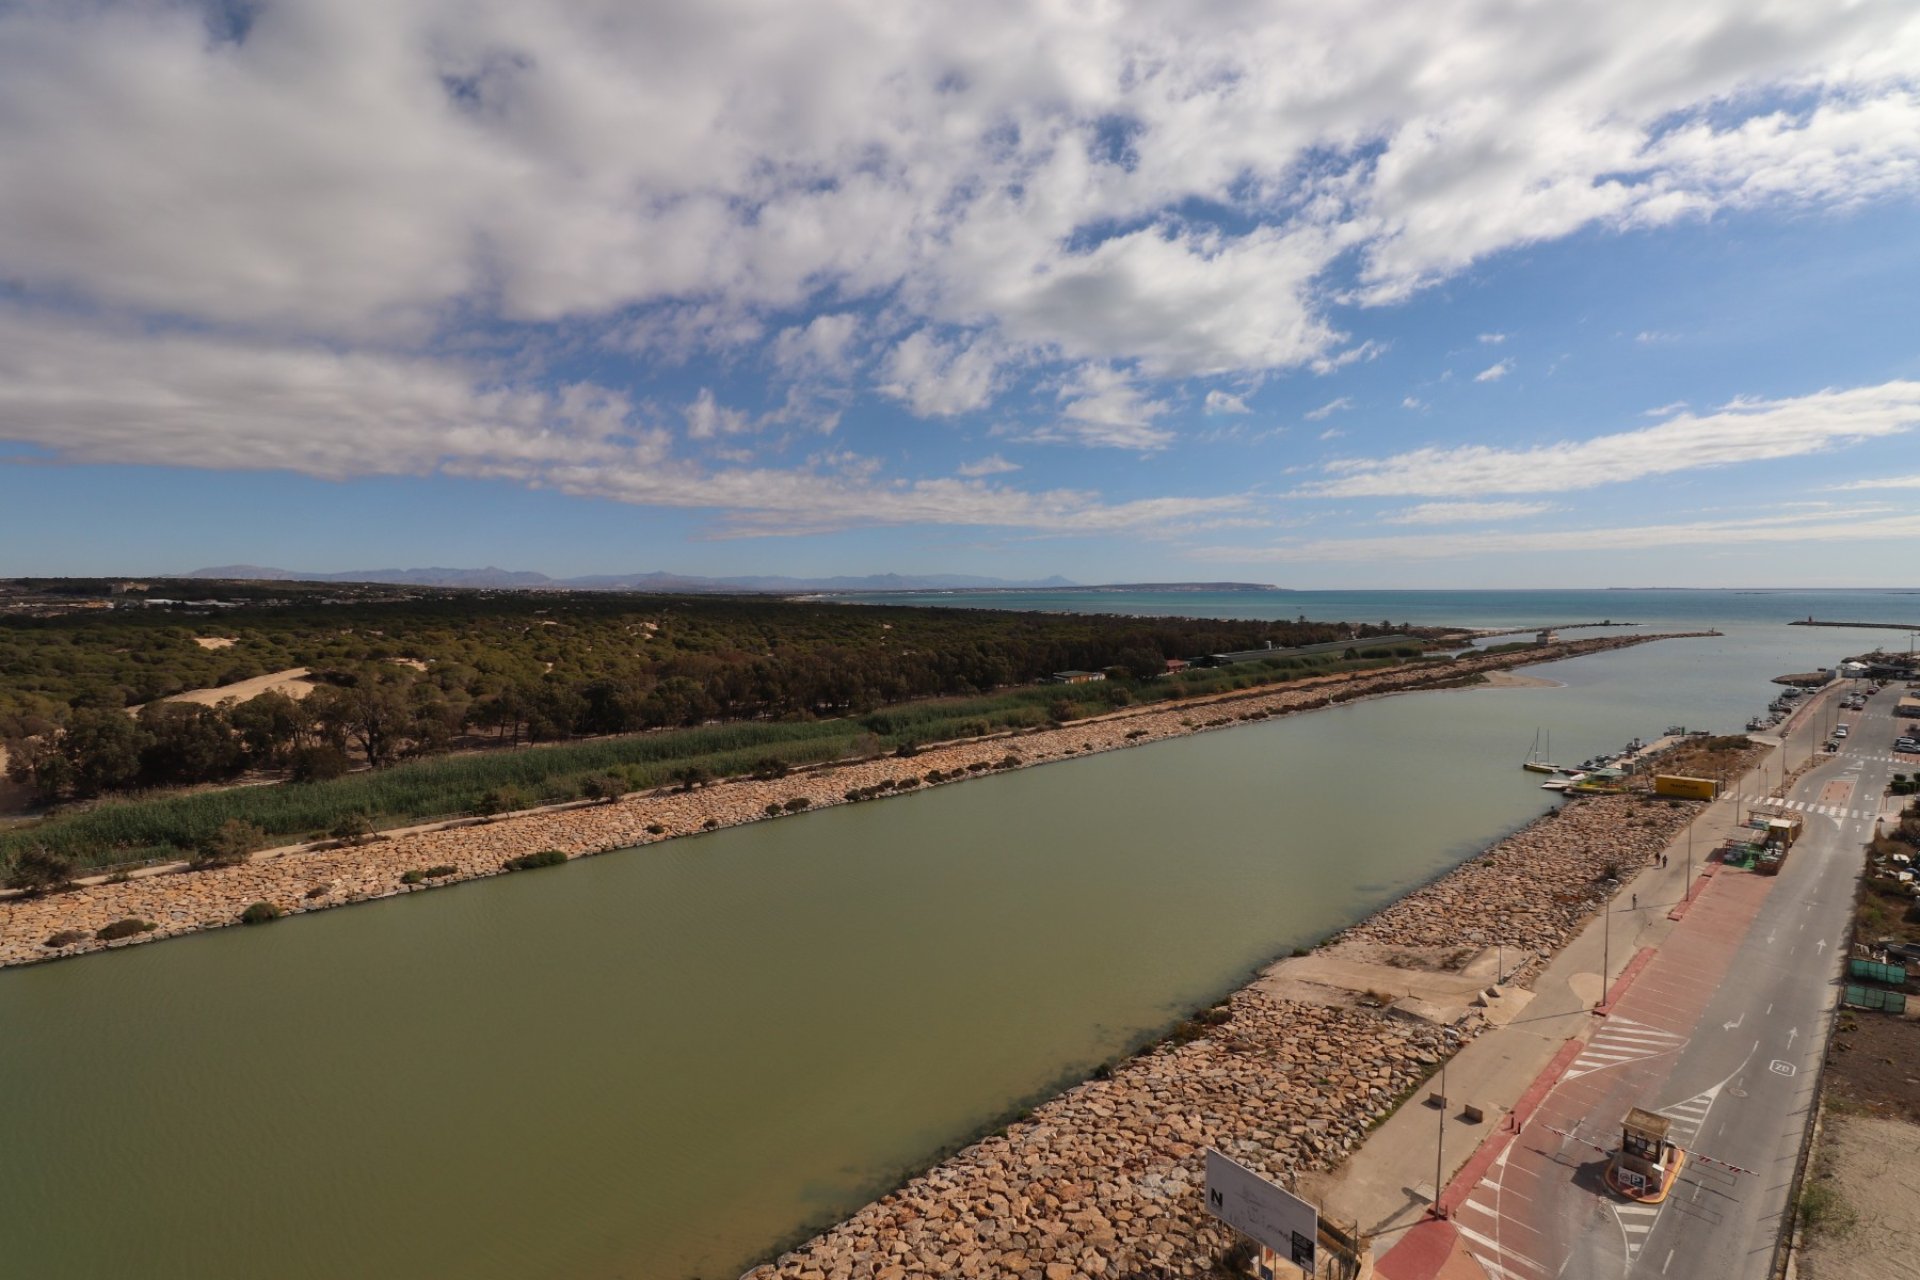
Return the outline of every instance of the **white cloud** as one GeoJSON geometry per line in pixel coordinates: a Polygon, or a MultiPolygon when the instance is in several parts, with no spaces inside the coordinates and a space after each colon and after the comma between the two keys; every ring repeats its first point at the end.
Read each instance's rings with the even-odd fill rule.
{"type": "Polygon", "coordinates": [[[776,365],[790,374],[816,374],[833,377],[845,377],[850,371],[851,347],[860,326],[860,318],[852,313],[818,315],[804,326],[791,326],[780,331],[773,343],[771,354],[776,365]]]}
{"type": "Polygon", "coordinates": [[[1641,417],[1666,417],[1677,413],[1688,408],[1690,404],[1684,400],[1677,400],[1646,410],[1642,411],[1641,417]]]}
{"type": "Polygon", "coordinates": [[[1000,363],[992,344],[978,339],[948,343],[937,339],[925,330],[918,330],[897,344],[888,358],[880,391],[889,397],[904,402],[917,415],[924,417],[947,417],[981,408],[990,402],[999,385],[1000,363]]]}
{"type": "Polygon", "coordinates": [[[1514,362],[1510,359],[1500,361],[1475,375],[1474,381],[1478,383],[1491,382],[1501,380],[1512,370],[1514,362]]]}
{"type": "Polygon", "coordinates": [[[1319,421],[1324,420],[1337,412],[1343,411],[1351,408],[1353,403],[1350,397],[1343,396],[1335,399],[1307,412],[1303,415],[1306,420],[1313,421],[1319,421]]]}
{"type": "Polygon", "coordinates": [[[976,478],[1019,471],[1022,467],[1007,460],[998,454],[994,454],[962,465],[957,468],[957,473],[962,476],[976,478]]]}
{"type": "Polygon", "coordinates": [[[702,387],[695,400],[683,411],[689,439],[706,440],[717,436],[742,434],[753,430],[755,425],[751,417],[745,411],[720,405],[711,389],[702,387]]]}
{"type": "Polygon", "coordinates": [[[1521,450],[1471,446],[1421,449],[1382,459],[1348,459],[1327,464],[1334,478],[1305,487],[1303,494],[1327,497],[1514,494],[1566,492],[1688,470],[1800,456],[1857,441],[1900,434],[1920,421],[1920,382],[1900,381],[1775,401],[1737,400],[1705,417],[1684,412],[1658,425],[1577,441],[1563,441],[1521,450]]]}
{"type": "Polygon", "coordinates": [[[1351,347],[1327,355],[1316,357],[1307,363],[1315,374],[1326,375],[1357,362],[1373,362],[1387,351],[1390,345],[1370,339],[1351,347]]]}
{"type": "Polygon", "coordinates": [[[1478,341],[1483,344],[1490,345],[1498,345],[1504,343],[1508,335],[1500,332],[1478,334],[1478,341]]]}
{"type": "Polygon", "coordinates": [[[1217,389],[1208,391],[1204,400],[1204,410],[1208,415],[1227,414],[1247,414],[1252,411],[1245,402],[1244,396],[1232,394],[1217,389]]]}
{"type": "Polygon", "coordinates": [[[1087,365],[1080,368],[1058,394],[1062,404],[1060,421],[1034,434],[1036,440],[1068,442],[1091,446],[1153,451],[1166,447],[1174,438],[1173,432],[1151,425],[1171,407],[1146,395],[1125,372],[1106,365],[1087,365]]]}
{"type": "Polygon", "coordinates": [[[1642,330],[1635,335],[1635,341],[1642,345],[1661,345],[1675,342],[1680,339],[1680,335],[1671,332],[1652,330],[1642,330]]]}
{"type": "Polygon", "coordinates": [[[1436,525],[1494,521],[1527,517],[1544,513],[1553,509],[1548,503],[1517,502],[1443,502],[1422,504],[1380,517],[1385,523],[1408,525],[1436,525]]]}
{"type": "Polygon", "coordinates": [[[1417,411],[1423,410],[1429,406],[1426,403],[1413,396],[1408,396],[1403,398],[1401,404],[1404,409],[1417,411]]]}
{"type": "Polygon", "coordinates": [[[1920,489],[1920,473],[1864,479],[1826,486],[1825,491],[1850,491],[1920,489]]]}
{"type": "MultiPolygon", "coordinates": [[[[966,479],[886,479],[872,459],[843,451],[820,454],[807,467],[781,470],[739,462],[750,455],[731,448],[713,450],[718,469],[674,454],[674,438],[618,393],[587,384],[537,389],[495,379],[483,368],[445,361],[341,353],[319,345],[284,346],[178,333],[161,335],[51,324],[43,318],[0,306],[0,437],[40,446],[58,462],[108,462],[232,471],[289,471],[332,479],[379,475],[442,475],[501,481],[630,503],[714,511],[732,534],[784,533],[910,523],[1016,527],[1052,533],[1147,533],[1171,527],[1202,529],[1243,521],[1250,502],[1242,496],[1168,497],[1113,503],[1082,490],[1023,491],[966,479]]],[[[729,435],[742,420],[706,393],[688,410],[689,434],[700,422],[713,440],[729,435]]]]}
{"type": "Polygon", "coordinates": [[[1322,441],[1330,441],[1344,437],[1347,433],[1343,430],[1338,428],[1328,428],[1319,434],[1318,439],[1322,441]]]}
{"type": "Polygon", "coordinates": [[[1884,514],[1874,509],[1853,513],[1813,512],[1727,520],[1553,530],[1490,531],[1302,541],[1261,548],[1206,547],[1190,553],[1197,559],[1227,558],[1244,562],[1306,563],[1441,560],[1512,554],[1560,554],[1604,550],[1610,554],[1688,546],[1728,546],[1818,542],[1843,543],[1920,537],[1920,514],[1884,514]]]}
{"type": "MultiPolygon", "coordinates": [[[[101,340],[165,351],[183,329],[305,353],[324,347],[439,397],[439,352],[602,345],[673,361],[764,344],[749,367],[799,381],[846,380],[874,353],[874,390],[931,419],[982,409],[1024,375],[1048,387],[1084,365],[1127,367],[1146,389],[1069,404],[1059,433],[1137,449],[1165,443],[1151,380],[1302,368],[1328,374],[1385,349],[1328,318],[1337,305],[1391,303],[1499,253],[1595,227],[1623,231],[1742,208],[1840,209],[1920,191],[1920,25],[1900,0],[1825,5],[1594,0],[1518,15],[1501,0],[1469,0],[1421,13],[1382,0],[1190,9],[1119,0],[1108,6],[796,4],[548,6],[513,0],[295,0],[216,6],[102,2],[0,8],[0,281],[51,324],[102,315],[101,340]]],[[[207,415],[209,425],[244,417],[244,398],[207,415]]]]}

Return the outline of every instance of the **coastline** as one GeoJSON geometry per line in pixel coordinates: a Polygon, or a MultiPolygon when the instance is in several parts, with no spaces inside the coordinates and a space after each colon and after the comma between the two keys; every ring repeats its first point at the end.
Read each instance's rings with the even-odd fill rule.
{"type": "Polygon", "coordinates": [[[1566,641],[1542,649],[1465,658],[1439,667],[1406,667],[1338,675],[1132,708],[1064,725],[927,747],[911,758],[890,757],[829,763],[774,780],[732,780],[689,793],[673,790],[634,793],[613,802],[577,803],[480,819],[463,819],[395,832],[352,846],[300,845],[258,853],[239,866],[187,872],[182,864],[148,870],[116,884],[95,877],[61,893],[0,899],[0,967],[64,959],[238,924],[249,905],[264,901],[290,916],[501,874],[506,860],[553,849],[573,859],[771,818],[769,807],[779,806],[781,815],[951,783],[988,772],[1037,765],[1312,709],[1356,698],[1453,685],[1469,678],[1615,648],[1706,633],[1660,633],[1566,641]],[[154,926],[123,939],[101,940],[96,931],[128,918],[154,926]],[[402,883],[403,874],[448,867],[442,875],[402,883]],[[62,934],[78,935],[57,948],[44,943],[62,934]]]}

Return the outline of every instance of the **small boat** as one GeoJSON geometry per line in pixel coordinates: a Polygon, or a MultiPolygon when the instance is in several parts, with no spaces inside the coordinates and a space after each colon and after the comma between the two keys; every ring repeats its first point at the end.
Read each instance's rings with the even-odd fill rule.
{"type": "MultiPolygon", "coordinates": [[[[1530,772],[1545,774],[1558,774],[1564,772],[1560,766],[1541,759],[1541,750],[1540,731],[1537,730],[1533,745],[1526,760],[1522,764],[1523,769],[1530,772]]],[[[1550,755],[1550,730],[1547,735],[1547,750],[1550,755]]]]}

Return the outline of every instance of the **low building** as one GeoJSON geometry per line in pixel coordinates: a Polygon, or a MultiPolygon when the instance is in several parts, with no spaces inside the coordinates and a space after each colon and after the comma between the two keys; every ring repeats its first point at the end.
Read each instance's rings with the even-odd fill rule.
{"type": "Polygon", "coordinates": [[[1165,674],[1178,674],[1189,670],[1191,665],[1187,660],[1173,658],[1165,659],[1165,674]]]}
{"type": "Polygon", "coordinates": [[[1105,681],[1106,677],[1103,672],[1076,670],[1069,670],[1054,673],[1050,680],[1055,683],[1066,684],[1081,684],[1105,681]]]}

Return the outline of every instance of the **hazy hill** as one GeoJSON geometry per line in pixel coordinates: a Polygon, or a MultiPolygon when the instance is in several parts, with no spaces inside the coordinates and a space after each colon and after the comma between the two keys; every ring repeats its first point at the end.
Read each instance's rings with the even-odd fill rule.
{"type": "Polygon", "coordinates": [[[199,569],[182,576],[191,578],[258,581],[359,582],[438,587],[502,589],[555,589],[672,592],[827,592],[1037,588],[1067,588],[1079,585],[1058,575],[1041,580],[1017,581],[963,574],[842,576],[816,579],[775,576],[712,578],[657,572],[554,578],[538,572],[505,570],[495,567],[468,569],[440,567],[313,572],[240,564],[199,569]]]}

